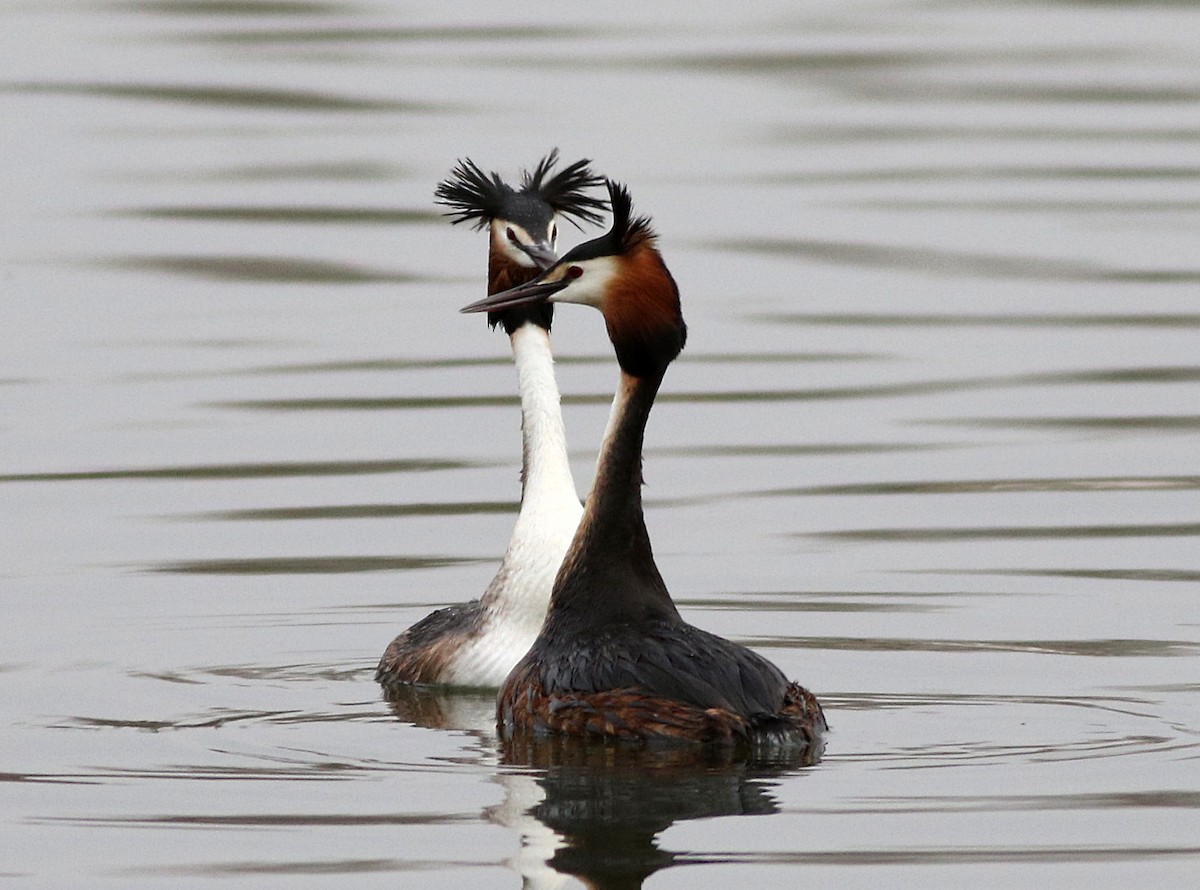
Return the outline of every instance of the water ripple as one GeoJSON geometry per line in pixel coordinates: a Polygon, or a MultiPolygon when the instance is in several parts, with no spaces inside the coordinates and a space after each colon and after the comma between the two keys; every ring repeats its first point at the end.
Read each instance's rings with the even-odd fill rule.
{"type": "MultiPolygon", "coordinates": [[[[947,117],[944,123],[865,122],[850,124],[811,123],[801,127],[781,126],[772,128],[769,133],[776,142],[842,145],[857,142],[876,144],[925,140],[940,143],[950,140],[983,140],[993,144],[1049,139],[1090,144],[1115,141],[1187,143],[1200,139],[1200,128],[1185,126],[1125,126],[1100,124],[1094,119],[1071,123],[1049,122],[1032,126],[1021,120],[964,124],[947,117]]],[[[1065,168],[1068,176],[1071,168],[1065,168]]]]}
{"type": "MultiPolygon", "coordinates": [[[[248,664],[215,666],[191,671],[186,675],[172,673],[151,675],[141,674],[171,681],[178,681],[188,677],[204,676],[241,679],[256,682],[276,681],[297,682],[355,682],[373,674],[374,666],[365,667],[359,662],[347,663],[309,662],[278,665],[248,664]]],[[[203,682],[198,679],[184,682],[203,682]]]]}
{"type": "MultiPolygon", "coordinates": [[[[267,365],[233,371],[211,372],[215,374],[319,374],[373,371],[425,371],[438,368],[506,367],[512,364],[511,357],[504,355],[481,356],[480,355],[449,357],[420,357],[416,359],[399,359],[393,356],[342,361],[296,362],[285,365],[267,365]]],[[[698,353],[686,355],[684,362],[694,365],[791,365],[791,363],[873,361],[887,360],[890,356],[878,353],[816,353],[810,350],[809,353],[698,353]]],[[[557,365],[588,366],[607,366],[612,364],[612,354],[597,354],[591,355],[556,355],[553,362],[557,365]]]]}
{"type": "Polygon", "coordinates": [[[888,693],[868,692],[822,696],[834,710],[887,710],[944,706],[966,706],[1029,705],[1043,707],[1096,710],[1129,716],[1145,717],[1152,704],[1141,696],[1068,696],[1015,694],[1005,695],[977,693],[888,693]]]}
{"type": "Polygon", "coordinates": [[[28,773],[0,772],[0,783],[60,784],[73,785],[90,785],[101,784],[96,778],[80,774],[56,773],[28,773]]]}
{"type": "MultiPolygon", "coordinates": [[[[851,46],[842,46],[835,49],[799,47],[771,47],[758,50],[732,51],[708,45],[702,52],[676,54],[672,57],[659,57],[658,62],[684,67],[723,72],[765,74],[805,74],[815,72],[847,70],[852,73],[874,68],[894,72],[898,69],[918,69],[935,70],[949,64],[979,65],[1001,63],[1015,68],[1039,63],[1054,62],[1062,64],[1112,60],[1112,53],[1092,46],[1006,46],[1002,49],[985,46],[955,46],[942,42],[936,45],[900,46],[894,48],[862,49],[851,46]]],[[[986,90],[986,85],[964,84],[939,84],[943,90],[964,89],[986,90]]],[[[905,86],[893,78],[888,83],[902,94],[905,86]]]]}
{"type": "Polygon", "coordinates": [[[1200,430],[1200,415],[1173,415],[1069,416],[1047,417],[970,417],[950,419],[934,419],[917,421],[923,424],[982,428],[1021,429],[1037,428],[1055,430],[1100,430],[1108,432],[1140,433],[1153,431],[1166,432],[1188,432],[1200,430]]]}
{"type": "Polygon", "coordinates": [[[519,510],[519,503],[514,501],[490,501],[484,502],[381,504],[356,504],[303,507],[250,509],[189,514],[179,518],[191,520],[216,521],[279,521],[365,519],[430,516],[513,514],[519,510]]]}
{"type": "Polygon", "coordinates": [[[167,562],[141,567],[143,571],[168,574],[230,575],[340,574],[366,572],[419,570],[471,564],[489,561],[475,558],[439,556],[415,557],[389,556],[306,556],[302,557],[270,557],[231,559],[213,559],[189,561],[167,562]]]}
{"type": "Polygon", "coordinates": [[[645,448],[645,454],[680,457],[781,457],[900,453],[934,451],[958,446],[939,443],[829,443],[794,444],[790,443],[767,445],[749,444],[727,445],[696,445],[653,447],[645,448]]]}
{"type": "Polygon", "coordinates": [[[311,814],[277,813],[198,815],[179,814],[115,817],[65,817],[45,821],[83,825],[152,827],[166,825],[222,828],[235,827],[279,827],[318,826],[332,827],[355,826],[375,826],[448,825],[478,822],[478,816],[457,813],[388,813],[374,814],[311,814]]]}
{"type": "MultiPolygon", "coordinates": [[[[395,181],[403,175],[402,169],[375,161],[333,158],[325,162],[304,163],[300,162],[279,162],[257,165],[231,166],[209,170],[188,171],[172,174],[171,178],[194,179],[211,182],[227,182],[231,180],[254,182],[285,181],[289,180],[351,182],[359,181],[376,182],[395,181]]],[[[143,174],[140,178],[144,180],[152,178],[151,174],[143,174]]]]}
{"type": "Polygon", "coordinates": [[[751,314],[751,320],[774,324],[778,323],[804,325],[880,327],[1066,327],[1070,328],[1109,327],[1200,328],[1200,313],[1110,313],[1106,314],[1006,313],[1001,314],[975,313],[968,314],[948,313],[789,313],[751,314]]]}
{"type": "Polygon", "coordinates": [[[916,570],[924,574],[987,575],[1026,577],[1049,577],[1105,580],[1180,583],[1200,583],[1200,570],[1145,569],[998,569],[950,570],[941,569],[916,570]]]}
{"type": "Polygon", "coordinates": [[[831,759],[877,765],[886,770],[940,769],[962,765],[1010,765],[1015,761],[1055,763],[1150,755],[1158,758],[1189,759],[1200,746],[1194,734],[1165,723],[1159,716],[1158,702],[1137,697],[1115,696],[1063,696],[956,694],[889,694],[870,693],[841,696],[826,694],[822,697],[829,711],[882,711],[918,709],[923,720],[945,723],[939,738],[883,750],[835,753],[831,759]],[[1009,729],[997,735],[993,729],[970,729],[977,721],[963,718],[962,707],[989,709],[988,721],[998,721],[1009,729]],[[1085,732],[1062,736],[1063,728],[1086,726],[1085,732]],[[1025,729],[1016,732],[1009,715],[1020,714],[1017,724],[1025,729]]]}
{"type": "Polygon", "coordinates": [[[234,15],[243,16],[298,17],[345,13],[348,4],[320,2],[313,0],[109,0],[98,5],[113,9],[145,14],[153,14],[176,17],[186,17],[204,15],[222,17],[234,15]]]}
{"type": "Polygon", "coordinates": [[[1162,789],[1142,792],[1122,792],[973,796],[910,796],[858,799],[852,809],[812,807],[798,807],[799,812],[830,815],[847,812],[872,814],[967,813],[983,812],[1080,810],[1093,811],[1115,809],[1200,809],[1200,792],[1162,789]]]}
{"type": "Polygon", "coordinates": [[[1059,214],[1080,214],[1089,213],[1115,215],[1131,213],[1155,213],[1172,212],[1190,214],[1200,211],[1200,201],[1173,196],[1160,199],[1136,199],[1101,197],[1091,199],[1067,200],[1028,197],[1018,200],[1006,198],[976,198],[971,200],[926,198],[917,199],[857,200],[848,203],[855,207],[866,208],[915,211],[938,210],[944,211],[955,210],[962,211],[997,210],[1016,213],[1059,214]]]}
{"type": "MultiPolygon", "coordinates": [[[[219,862],[208,861],[192,865],[149,867],[115,870],[110,873],[129,877],[151,875],[182,877],[211,876],[224,877],[248,875],[309,876],[352,875],[368,873],[393,872],[407,873],[428,871],[439,872],[448,868],[445,860],[431,860],[383,858],[364,859],[360,858],[346,859],[328,858],[304,861],[291,860],[280,862],[261,861],[219,862]]],[[[486,860],[466,860],[456,857],[453,864],[457,867],[471,866],[493,868],[497,863],[486,860]]]]}
{"type": "MultiPolygon", "coordinates": [[[[968,391],[1060,385],[1119,384],[1141,385],[1200,381],[1200,366],[1171,366],[1047,372],[981,377],[782,390],[662,391],[657,398],[657,402],[682,404],[711,403],[716,404],[827,401],[851,399],[918,396],[968,391]]],[[[438,408],[495,407],[520,404],[517,395],[446,395],[432,396],[374,397],[308,397],[235,400],[205,403],[203,407],[263,411],[341,411],[422,410],[438,408]]],[[[561,401],[567,405],[587,405],[608,404],[612,396],[605,393],[583,394],[563,394],[561,401]]],[[[1184,418],[1172,417],[1172,422],[1187,422],[1184,418]]],[[[972,423],[971,418],[961,421],[946,421],[972,423]]]]}
{"type": "Polygon", "coordinates": [[[63,482],[128,479],[153,480],[223,480],[328,476],[340,476],[442,471],[475,468],[492,465],[469,461],[437,459],[401,459],[366,461],[330,461],[274,462],[234,464],[203,464],[157,467],[0,474],[0,483],[39,482],[63,482]]]}
{"type": "MultiPolygon", "coordinates": [[[[391,719],[381,714],[377,704],[373,702],[357,710],[346,708],[330,711],[274,710],[246,710],[214,708],[202,714],[184,716],[167,720],[78,716],[65,719],[53,725],[56,729],[114,730],[131,730],[154,732],[221,728],[241,724],[293,725],[338,722],[370,722],[391,719]]],[[[324,769],[329,770],[331,765],[326,764],[324,769]]]]}
{"type": "Polygon", "coordinates": [[[1019,165],[958,167],[932,166],[834,170],[791,171],[757,176],[754,180],[767,183],[910,182],[956,182],[1026,180],[1092,180],[1111,181],[1151,179],[1188,181],[1200,179],[1200,167],[1177,165],[1154,165],[1140,164],[1103,166],[1033,166],[1019,165]]]}
{"type": "Polygon", "coordinates": [[[1184,640],[1115,639],[1059,640],[982,640],[881,637],[772,637],[740,638],[742,644],[751,648],[810,649],[841,651],[915,652],[994,652],[1081,657],[1130,657],[1134,658],[1159,657],[1193,657],[1200,654],[1200,644],[1184,640]]]}
{"type": "Polygon", "coordinates": [[[360,28],[325,26],[309,28],[229,29],[194,32],[186,36],[189,41],[211,43],[264,44],[377,43],[413,42],[476,41],[490,46],[499,41],[544,41],[558,39],[567,40],[589,36],[593,33],[590,29],[527,23],[516,25],[497,23],[478,26],[463,25],[394,27],[381,25],[360,28]]]}
{"type": "Polygon", "coordinates": [[[971,480],[892,482],[880,482],[773,489],[753,493],[761,496],[847,495],[851,496],[998,493],[1071,492],[1172,491],[1200,489],[1200,476],[1135,476],[1131,477],[1027,478],[1013,478],[989,480],[971,480]]]}
{"type": "Polygon", "coordinates": [[[756,237],[708,242],[705,247],[742,253],[763,254],[857,267],[915,271],[925,275],[1046,281],[1152,283],[1188,283],[1200,281],[1200,269],[1125,269],[1084,262],[1029,256],[1008,256],[941,249],[846,242],[822,241],[813,239],[756,237]]]}
{"type": "Polygon", "coordinates": [[[143,272],[166,273],[222,281],[273,283],[332,284],[356,284],[379,283],[399,284],[434,280],[426,276],[395,271],[373,271],[355,265],[295,257],[245,256],[130,256],[91,260],[92,265],[143,272]]]}
{"type": "Polygon", "coordinates": [[[0,90],[16,93],[91,96],[231,108],[334,112],[427,112],[448,109],[431,103],[343,96],[314,90],[275,89],[260,87],[177,85],[122,83],[17,82],[0,85],[0,90]]]}
{"type": "Polygon", "coordinates": [[[922,597],[958,597],[957,593],[936,594],[882,593],[873,592],[869,593],[841,593],[827,594],[833,598],[821,599],[815,594],[788,594],[789,599],[774,595],[768,598],[748,596],[714,597],[692,599],[675,597],[674,601],[678,606],[698,610],[723,611],[774,612],[871,613],[929,613],[941,611],[951,608],[950,604],[927,604],[890,601],[876,602],[856,600],[851,598],[922,597]]]}
{"type": "Polygon", "coordinates": [[[278,206],[165,206],[111,211],[111,216],[156,219],[219,221],[225,222],[310,223],[331,224],[335,223],[406,224],[438,222],[442,216],[434,211],[367,207],[278,206]]]}
{"type": "Polygon", "coordinates": [[[922,849],[896,849],[796,852],[789,851],[745,853],[739,852],[695,854],[678,854],[677,864],[722,864],[829,865],[847,866],[862,865],[945,865],[956,864],[1101,863],[1134,861],[1170,857],[1189,857],[1200,854],[1200,846],[1081,846],[1065,845],[1036,847],[1024,845],[1018,847],[929,847],[922,849]]]}
{"type": "Polygon", "coordinates": [[[881,542],[886,541],[927,542],[939,543],[951,541],[988,540],[1030,540],[1147,537],[1189,537],[1200,535],[1200,523],[1159,523],[1153,524],[1055,526],[1020,526],[969,528],[965,527],[857,529],[798,534],[799,537],[881,542]]]}

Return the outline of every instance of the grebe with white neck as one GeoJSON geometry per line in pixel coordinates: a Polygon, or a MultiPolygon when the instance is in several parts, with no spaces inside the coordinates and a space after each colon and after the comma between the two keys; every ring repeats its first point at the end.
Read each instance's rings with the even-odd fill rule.
{"type": "Polygon", "coordinates": [[[634,217],[626,188],[608,183],[613,219],[609,233],[574,248],[536,279],[463,308],[466,312],[497,311],[550,302],[582,303],[600,309],[620,367],[620,383],[583,516],[555,582],[545,623],[535,642],[501,686],[497,720],[505,734],[527,732],[739,745],[767,740],[810,745],[828,728],[818,700],[766,659],[747,648],[690,625],[680,616],[654,561],[641,505],[642,449],[646,422],[668,365],[680,354],[686,339],[677,286],[662,259],[648,217],[634,217]]]}
{"type": "MultiPolygon", "coordinates": [[[[489,324],[502,326],[510,339],[517,375],[522,415],[522,490],[519,514],[500,568],[479,599],[438,610],[404,631],[388,646],[377,668],[376,679],[386,690],[408,684],[497,687],[533,642],[543,623],[554,578],[583,512],[570,470],[550,342],[553,308],[547,304],[489,312],[489,324]]],[[[587,189],[602,182],[582,159],[553,173],[558,157],[556,150],[523,175],[519,189],[509,186],[495,173],[485,174],[472,160],[462,160],[435,191],[438,202],[449,207],[454,224],[468,221],[489,231],[488,294],[530,281],[555,261],[559,218],[597,223],[606,201],[586,194],[587,189]]]]}

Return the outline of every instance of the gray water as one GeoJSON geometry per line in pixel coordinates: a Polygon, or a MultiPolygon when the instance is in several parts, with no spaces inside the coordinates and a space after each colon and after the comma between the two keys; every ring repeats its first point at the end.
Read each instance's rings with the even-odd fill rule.
{"type": "MultiPolygon", "coordinates": [[[[918,2],[536,5],[111,0],[107,2],[7,2],[0,13],[1,196],[0,269],[0,873],[14,886],[521,886],[637,886],[800,886],[1194,886],[1200,854],[1200,547],[1200,10],[1191,4],[918,2]],[[502,750],[490,726],[490,699],[457,696],[388,708],[371,679],[374,663],[391,636],[435,607],[479,595],[507,541],[518,494],[518,419],[506,338],[456,309],[483,294],[484,241],[438,216],[431,190],[459,156],[514,175],[554,146],[629,184],[638,210],[653,215],[690,324],[689,348],[669,372],[646,439],[647,517],[660,567],[688,620],[757,648],[822,697],[834,728],[818,764],[612,758],[588,749],[502,750]]],[[[598,314],[565,306],[554,329],[577,482],[586,491],[616,372],[598,314]]]]}

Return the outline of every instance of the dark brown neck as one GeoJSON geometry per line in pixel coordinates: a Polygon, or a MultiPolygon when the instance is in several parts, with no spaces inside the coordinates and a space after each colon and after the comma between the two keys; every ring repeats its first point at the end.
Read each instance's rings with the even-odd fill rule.
{"type": "MultiPolygon", "coordinates": [[[[531,267],[523,267],[511,261],[504,253],[494,247],[489,251],[488,268],[488,295],[494,294],[530,281],[539,274],[539,270],[531,267]]],[[[489,323],[492,327],[502,323],[506,333],[510,335],[525,323],[532,322],[549,331],[553,315],[553,306],[548,303],[536,305],[517,307],[500,312],[487,314],[489,323]]]]}
{"type": "Polygon", "coordinates": [[[488,294],[493,294],[527,282],[538,275],[538,269],[521,267],[513,262],[499,249],[493,245],[489,251],[488,262],[488,294]]]}
{"type": "Polygon", "coordinates": [[[623,371],[598,462],[595,481],[586,503],[584,516],[555,582],[547,625],[569,626],[574,633],[582,627],[598,627],[610,624],[679,619],[678,614],[654,561],[642,509],[642,449],[646,423],[666,365],[645,376],[635,377],[623,371]]]}

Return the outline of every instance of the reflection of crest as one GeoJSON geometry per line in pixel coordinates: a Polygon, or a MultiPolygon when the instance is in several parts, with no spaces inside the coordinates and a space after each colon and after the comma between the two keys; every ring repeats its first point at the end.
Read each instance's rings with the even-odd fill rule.
{"type": "MultiPolygon", "coordinates": [[[[648,876],[675,863],[676,854],[657,847],[657,836],[677,821],[733,815],[770,815],[778,810],[767,781],[818,762],[824,745],[764,744],[749,750],[715,746],[661,745],[568,737],[519,734],[499,741],[497,782],[505,790],[505,802],[484,811],[489,820],[521,832],[522,852],[509,863],[522,874],[526,886],[560,886],[563,875],[574,875],[594,887],[637,887],[648,876]]],[[[404,686],[388,691],[389,704],[400,719],[428,728],[467,731],[489,746],[495,745],[495,692],[404,686]]]]}

